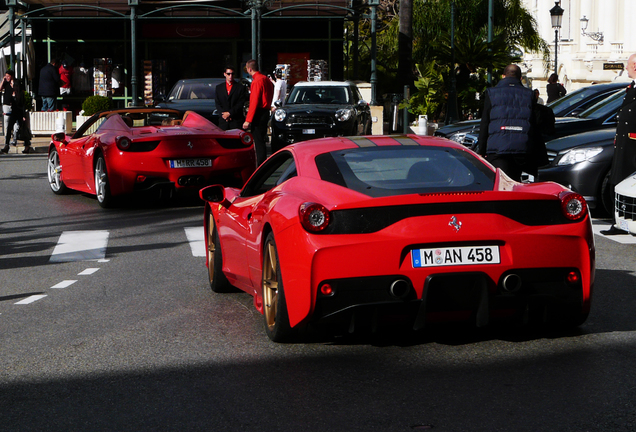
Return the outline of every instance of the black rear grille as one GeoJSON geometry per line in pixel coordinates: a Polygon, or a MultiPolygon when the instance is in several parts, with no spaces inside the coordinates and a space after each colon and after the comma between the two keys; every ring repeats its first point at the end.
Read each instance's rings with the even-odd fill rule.
{"type": "Polygon", "coordinates": [[[160,143],[160,141],[133,141],[130,147],[127,151],[132,152],[148,152],[152,151],[156,149],[160,143]]]}
{"type": "Polygon", "coordinates": [[[230,149],[239,149],[247,147],[245,146],[239,137],[235,138],[216,138],[216,140],[223,148],[230,149]]]}
{"type": "Polygon", "coordinates": [[[615,208],[617,212],[619,217],[628,220],[636,220],[636,198],[626,196],[615,193],[615,208]]]}

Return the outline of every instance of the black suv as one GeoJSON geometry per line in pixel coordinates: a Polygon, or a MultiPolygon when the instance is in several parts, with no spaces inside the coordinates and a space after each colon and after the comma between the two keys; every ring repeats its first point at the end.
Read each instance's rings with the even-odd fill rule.
{"type": "Polygon", "coordinates": [[[351,82],[325,81],[317,82],[300,82],[295,85],[283,105],[279,102],[271,120],[272,138],[272,152],[276,151],[285,146],[297,142],[321,137],[367,135],[371,133],[371,117],[369,104],[363,100],[357,86],[351,82]]]}

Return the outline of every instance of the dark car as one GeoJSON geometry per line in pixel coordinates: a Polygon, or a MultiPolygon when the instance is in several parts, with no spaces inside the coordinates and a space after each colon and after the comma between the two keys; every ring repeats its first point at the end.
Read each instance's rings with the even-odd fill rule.
{"type": "Polygon", "coordinates": [[[569,93],[563,97],[556,100],[547,105],[552,109],[556,117],[575,117],[583,112],[598,102],[617,91],[625,88],[628,83],[622,82],[611,82],[613,83],[597,84],[580,88],[569,93]]]}
{"type": "Polygon", "coordinates": [[[367,135],[371,134],[371,119],[370,108],[367,102],[363,100],[357,86],[351,82],[327,81],[319,82],[302,82],[295,84],[283,106],[279,106],[275,111],[271,121],[272,137],[272,150],[275,151],[289,144],[310,139],[325,137],[342,136],[367,135]]]}
{"type": "Polygon", "coordinates": [[[536,181],[553,181],[563,185],[584,196],[590,208],[597,209],[612,214],[613,210],[613,201],[612,192],[608,182],[614,150],[614,140],[616,129],[610,128],[571,135],[553,140],[546,144],[550,164],[539,169],[536,181]]]}
{"type": "Polygon", "coordinates": [[[196,79],[187,79],[179,80],[172,88],[166,97],[155,106],[158,108],[164,108],[175,109],[184,112],[189,110],[194,111],[218,125],[218,113],[216,112],[215,91],[217,85],[224,82],[225,78],[198,78],[196,79]]]}
{"type": "MultiPolygon", "coordinates": [[[[585,87],[572,91],[565,96],[547,105],[553,110],[555,117],[577,117],[597,103],[627,86],[626,82],[615,82],[604,84],[597,84],[585,87]]],[[[444,137],[468,146],[472,146],[476,141],[473,135],[478,135],[480,127],[480,120],[468,120],[441,127],[435,133],[435,135],[444,137]]],[[[561,123],[567,120],[556,120],[561,123]]]]}

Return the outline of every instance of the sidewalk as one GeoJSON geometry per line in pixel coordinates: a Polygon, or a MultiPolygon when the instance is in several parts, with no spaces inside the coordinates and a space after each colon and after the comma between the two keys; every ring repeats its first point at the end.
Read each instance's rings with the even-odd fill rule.
{"type": "MultiPolygon", "coordinates": [[[[32,154],[36,155],[45,153],[44,154],[48,153],[48,147],[51,141],[51,136],[37,136],[32,138],[31,142],[31,146],[35,151],[35,153],[30,153],[24,156],[32,154]]],[[[4,156],[13,155],[23,155],[22,152],[24,149],[24,144],[22,141],[18,141],[18,146],[11,146],[8,154],[0,153],[0,157],[4,156]]],[[[2,145],[0,145],[1,149],[4,145],[4,136],[2,136],[2,145]]]]}

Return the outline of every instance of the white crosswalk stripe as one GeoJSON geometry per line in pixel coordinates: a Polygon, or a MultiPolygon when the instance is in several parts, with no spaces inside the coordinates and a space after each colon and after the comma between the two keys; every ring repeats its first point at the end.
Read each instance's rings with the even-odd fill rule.
{"type": "Polygon", "coordinates": [[[192,227],[190,228],[185,228],[185,233],[190,245],[193,257],[206,257],[205,244],[204,231],[202,227],[192,227]]]}
{"type": "Polygon", "coordinates": [[[108,231],[94,230],[96,231],[66,231],[62,233],[54,250],[50,258],[50,262],[66,262],[92,260],[97,260],[105,258],[107,244],[109,233],[108,231]]]}

